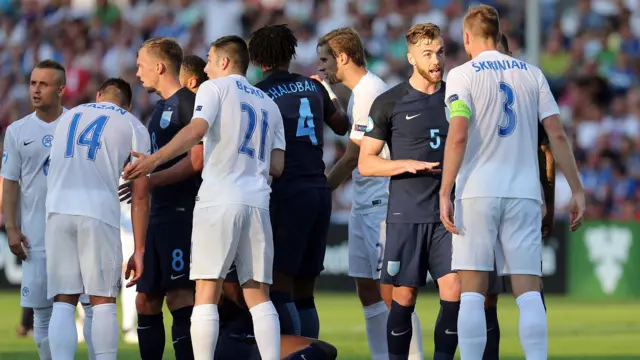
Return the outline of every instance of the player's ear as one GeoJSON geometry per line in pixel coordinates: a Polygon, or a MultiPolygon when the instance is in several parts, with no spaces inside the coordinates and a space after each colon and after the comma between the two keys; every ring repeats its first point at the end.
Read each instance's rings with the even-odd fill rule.
{"type": "Polygon", "coordinates": [[[64,95],[66,89],[66,85],[61,85],[58,90],[58,96],[61,97],[64,95]]]}
{"type": "Polygon", "coordinates": [[[349,58],[346,53],[339,53],[337,57],[337,62],[341,64],[341,65],[345,65],[348,62],[349,58]]]}
{"type": "Polygon", "coordinates": [[[99,103],[100,102],[101,94],[100,92],[97,92],[96,97],[96,103],[99,103]]]}
{"type": "Polygon", "coordinates": [[[416,64],[415,59],[412,54],[408,52],[407,55],[408,62],[413,66],[417,65],[416,64]]]}
{"type": "Polygon", "coordinates": [[[221,63],[221,68],[222,70],[226,70],[229,67],[230,63],[230,59],[227,57],[222,57],[221,60],[220,65],[221,63]]]}
{"type": "Polygon", "coordinates": [[[197,80],[193,77],[192,77],[188,80],[187,84],[187,88],[191,90],[195,88],[196,88],[197,82],[197,80]]]}

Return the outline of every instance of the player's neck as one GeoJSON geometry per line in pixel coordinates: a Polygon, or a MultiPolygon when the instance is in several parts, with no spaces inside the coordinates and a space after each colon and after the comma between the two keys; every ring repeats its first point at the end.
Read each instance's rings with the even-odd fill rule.
{"type": "Polygon", "coordinates": [[[410,77],[409,82],[413,88],[423,93],[430,95],[436,92],[440,89],[441,85],[441,81],[435,83],[431,83],[416,71],[415,71],[413,75],[410,77]]]}
{"type": "Polygon", "coordinates": [[[63,111],[63,107],[61,105],[57,105],[49,108],[43,108],[45,109],[40,108],[35,110],[36,116],[41,120],[47,123],[51,123],[59,118],[63,111]]]}
{"type": "Polygon", "coordinates": [[[342,82],[345,86],[352,90],[356,87],[361,80],[368,72],[366,68],[357,66],[352,66],[351,68],[344,71],[344,78],[342,82]]]}
{"type": "Polygon", "coordinates": [[[161,82],[156,89],[157,94],[163,99],[167,99],[173,95],[182,88],[178,77],[170,76],[162,78],[161,82]]]}
{"type": "Polygon", "coordinates": [[[489,51],[497,51],[497,49],[495,43],[488,41],[479,44],[470,51],[471,57],[473,59],[474,59],[479,55],[484,52],[489,51]]]}
{"type": "Polygon", "coordinates": [[[289,71],[289,67],[288,64],[284,66],[282,66],[271,68],[262,68],[263,76],[265,78],[271,75],[276,72],[283,71],[289,71]]]}

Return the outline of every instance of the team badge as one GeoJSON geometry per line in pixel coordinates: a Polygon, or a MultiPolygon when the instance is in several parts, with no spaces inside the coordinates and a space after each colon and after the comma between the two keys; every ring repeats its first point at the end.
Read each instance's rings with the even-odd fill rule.
{"type": "Polygon", "coordinates": [[[203,107],[202,105],[198,105],[195,109],[195,111],[201,111],[203,107]]]}
{"type": "Polygon", "coordinates": [[[23,287],[21,292],[23,297],[28,297],[30,294],[30,290],[27,286],[23,287]]]}
{"type": "Polygon", "coordinates": [[[369,116],[368,119],[367,127],[366,127],[365,131],[368,132],[372,131],[374,127],[374,122],[371,116],[369,116]]]}
{"type": "Polygon", "coordinates": [[[394,276],[398,274],[400,269],[400,261],[389,261],[387,264],[387,273],[392,276],[394,276]]]}
{"type": "Polygon", "coordinates": [[[42,139],[42,144],[46,147],[51,147],[53,138],[53,135],[45,135],[42,139]]]}
{"type": "Polygon", "coordinates": [[[160,122],[160,127],[163,129],[167,128],[169,125],[170,124],[173,111],[164,111],[162,114],[160,122]]]}
{"type": "Polygon", "coordinates": [[[455,94],[451,95],[447,100],[447,104],[448,102],[449,104],[457,100],[459,100],[459,98],[457,94],[455,94]]]}

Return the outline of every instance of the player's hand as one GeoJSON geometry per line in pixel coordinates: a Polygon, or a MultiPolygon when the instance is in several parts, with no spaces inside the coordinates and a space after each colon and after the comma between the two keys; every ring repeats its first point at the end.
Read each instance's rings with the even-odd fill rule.
{"type": "Polygon", "coordinates": [[[132,163],[127,164],[124,170],[123,175],[124,180],[133,180],[151,173],[159,164],[155,156],[151,155],[146,155],[132,151],[131,150],[131,155],[137,159],[132,163]]]}
{"type": "Polygon", "coordinates": [[[441,173],[442,169],[434,169],[441,163],[437,162],[433,163],[434,162],[428,162],[413,160],[401,160],[405,171],[410,173],[415,174],[419,172],[424,172],[436,174],[441,173]]]}
{"type": "Polygon", "coordinates": [[[440,218],[447,231],[451,232],[452,234],[459,235],[459,232],[454,223],[454,217],[453,204],[451,200],[450,196],[444,197],[440,196],[440,218]]]}
{"type": "Polygon", "coordinates": [[[27,254],[26,256],[25,248],[29,248],[30,246],[27,239],[22,232],[18,229],[7,229],[6,232],[10,249],[13,254],[21,260],[24,261],[27,259],[27,254]]]}
{"type": "Polygon", "coordinates": [[[325,80],[323,79],[318,75],[311,75],[310,78],[318,81],[322,83],[325,80]]]}
{"type": "Polygon", "coordinates": [[[129,280],[125,287],[129,288],[137,284],[137,282],[140,278],[143,272],[143,253],[138,252],[134,252],[128,261],[127,266],[125,272],[125,280],[129,280]],[[131,274],[133,271],[133,277],[131,274]],[[131,277],[131,280],[128,279],[131,277]]]}
{"type": "Polygon", "coordinates": [[[571,201],[569,205],[570,213],[570,231],[575,231],[581,226],[584,214],[585,208],[585,201],[586,203],[584,192],[573,193],[571,201]]]}
{"type": "Polygon", "coordinates": [[[130,181],[126,181],[126,182],[120,185],[118,189],[119,191],[120,202],[127,202],[127,204],[131,204],[132,192],[132,182],[130,181]]]}

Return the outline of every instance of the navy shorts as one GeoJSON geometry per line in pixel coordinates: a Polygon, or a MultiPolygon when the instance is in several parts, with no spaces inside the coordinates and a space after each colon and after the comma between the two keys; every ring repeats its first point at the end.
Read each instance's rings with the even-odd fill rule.
{"type": "Polygon", "coordinates": [[[272,196],[270,204],[270,214],[273,232],[274,246],[274,269],[290,276],[315,277],[324,269],[323,265],[326,248],[328,230],[330,223],[332,202],[331,197],[331,192],[329,188],[309,188],[276,196],[272,196]]]}
{"type": "Polygon", "coordinates": [[[177,216],[171,221],[149,223],[145,247],[143,273],[137,285],[137,292],[156,295],[165,294],[168,289],[193,288],[196,284],[189,279],[191,244],[192,216],[177,216]]]}
{"type": "Polygon", "coordinates": [[[420,287],[426,285],[428,271],[434,280],[451,273],[452,249],[452,237],[442,223],[387,223],[387,239],[384,252],[383,269],[381,277],[381,283],[397,286],[420,287]]]}
{"type": "Polygon", "coordinates": [[[221,330],[215,350],[214,357],[217,360],[235,360],[239,359],[254,360],[260,360],[261,357],[254,337],[238,336],[223,330],[221,330]]]}

